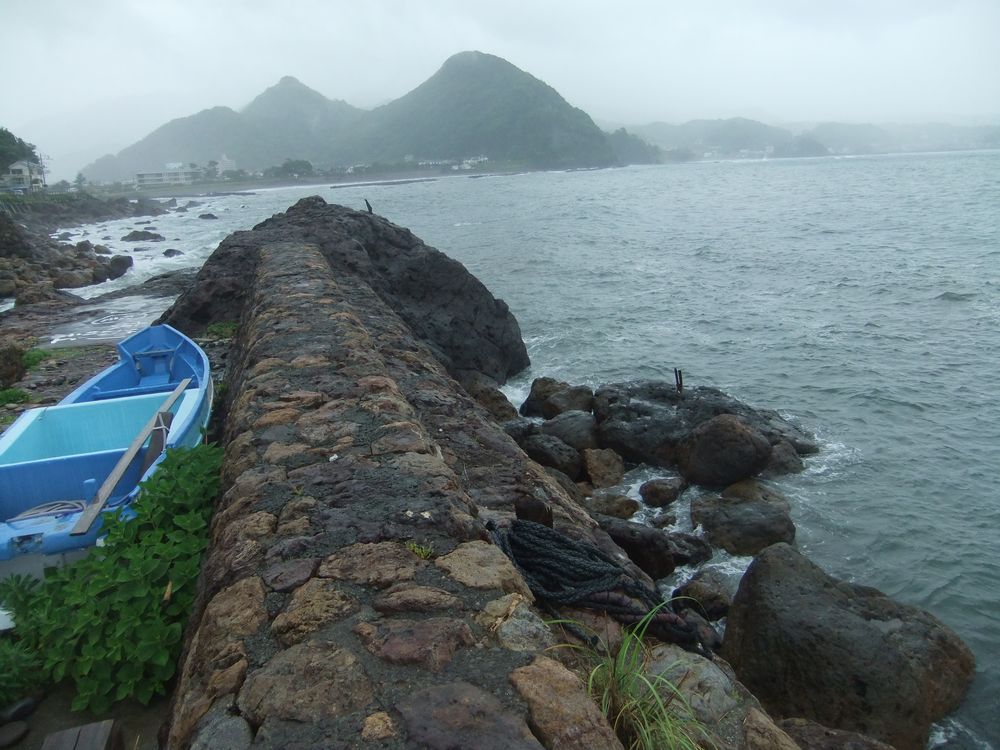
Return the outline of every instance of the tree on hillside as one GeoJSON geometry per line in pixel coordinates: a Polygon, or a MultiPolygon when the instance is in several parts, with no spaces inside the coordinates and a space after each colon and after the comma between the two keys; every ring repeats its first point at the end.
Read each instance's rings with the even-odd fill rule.
{"type": "Polygon", "coordinates": [[[281,166],[274,166],[270,167],[264,171],[264,176],[270,178],[293,177],[305,177],[312,176],[314,171],[311,163],[306,160],[300,160],[286,159],[281,166]]]}
{"type": "Polygon", "coordinates": [[[34,145],[26,142],[5,128],[0,127],[0,169],[5,170],[11,164],[20,160],[39,161],[34,145]]]}
{"type": "Polygon", "coordinates": [[[86,179],[82,173],[78,173],[74,181],[74,185],[76,186],[78,190],[82,190],[87,183],[86,179]]]}

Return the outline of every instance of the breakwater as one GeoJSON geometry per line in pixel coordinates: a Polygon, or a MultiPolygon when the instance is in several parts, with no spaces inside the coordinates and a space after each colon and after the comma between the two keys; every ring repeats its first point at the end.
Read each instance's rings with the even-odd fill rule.
{"type": "MultiPolygon", "coordinates": [[[[484,516],[510,515],[516,498],[544,491],[562,526],[597,533],[596,525],[453,381],[432,353],[375,293],[355,279],[341,284],[316,245],[279,243],[258,248],[245,276],[241,330],[231,365],[224,486],[205,563],[199,609],[177,686],[168,745],[210,747],[222,736],[242,738],[256,747],[349,747],[361,737],[382,742],[436,746],[457,741],[468,747],[540,747],[527,725],[528,699],[511,685],[512,676],[552,642],[521,577],[500,550],[481,539],[484,516]]],[[[566,701],[577,714],[564,719],[566,729],[585,717],[595,734],[582,747],[614,746],[608,729],[588,701],[566,701]]],[[[584,685],[555,663],[546,666],[569,694],[583,695],[584,685]]]]}
{"type": "MultiPolygon", "coordinates": [[[[502,374],[518,356],[502,347],[482,360],[466,360],[458,344],[469,341],[477,323],[496,341],[510,340],[502,303],[473,293],[471,281],[442,277],[477,314],[452,314],[418,291],[429,283],[419,270],[443,261],[384,220],[312,202],[292,209],[284,218],[227,240],[167,318],[197,328],[223,316],[241,319],[228,378],[226,491],[218,507],[197,610],[175,697],[169,733],[171,747],[216,747],[223,737],[234,746],[284,747],[355,746],[360,736],[377,746],[618,746],[570,673],[539,653],[553,642],[520,577],[498,550],[484,541],[485,520],[508,521],[519,499],[541,498],[552,507],[557,529],[587,539],[628,564],[623,553],[555,480],[527,457],[450,376],[478,384],[502,374]],[[416,334],[414,321],[433,313],[441,323],[416,334]],[[396,253],[379,254],[386,236],[394,238],[396,253]],[[426,306],[420,316],[405,305],[411,299],[426,306]]],[[[876,641],[882,619],[894,624],[888,636],[899,641],[914,614],[888,605],[876,592],[839,587],[840,598],[875,602],[858,617],[845,606],[842,617],[861,623],[851,639],[876,641]]],[[[793,747],[748,698],[740,712],[724,711],[740,718],[725,747],[793,747]]],[[[813,576],[816,592],[838,587],[805,567],[791,550],[774,552],[753,580],[765,595],[768,574],[813,576]]],[[[921,689],[933,680],[964,684],[943,660],[905,676],[921,689]]],[[[813,644],[832,642],[825,616],[809,624],[813,644]]],[[[910,724],[941,716],[941,705],[927,706],[910,724]]],[[[703,692],[730,697],[707,680],[692,680],[703,692]]],[[[921,619],[922,633],[936,637],[937,623],[921,619]]],[[[828,601],[817,598],[815,612],[829,612],[828,601]]]]}

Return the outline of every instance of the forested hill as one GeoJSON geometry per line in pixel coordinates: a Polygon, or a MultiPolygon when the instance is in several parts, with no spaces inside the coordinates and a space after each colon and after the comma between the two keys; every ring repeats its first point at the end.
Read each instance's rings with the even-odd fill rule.
{"type": "Polygon", "coordinates": [[[239,112],[220,106],[169,122],[115,156],[104,157],[82,170],[87,179],[101,181],[131,179],[136,172],[162,169],[165,164],[173,162],[204,164],[225,154],[246,170],[263,169],[287,159],[305,159],[320,167],[356,164],[459,160],[486,155],[493,162],[535,168],[610,166],[616,159],[608,139],[586,113],[568,104],[554,89],[501,58],[478,52],[464,52],[449,58],[436,74],[405,96],[368,112],[341,101],[331,101],[293,78],[285,77],[239,112]]]}

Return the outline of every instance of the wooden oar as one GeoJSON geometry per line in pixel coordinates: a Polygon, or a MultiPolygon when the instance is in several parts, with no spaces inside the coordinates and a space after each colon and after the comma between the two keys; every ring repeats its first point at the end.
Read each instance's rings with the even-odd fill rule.
{"type": "Polygon", "coordinates": [[[180,382],[177,387],[168,397],[138,435],[117,463],[111,473],[100,487],[94,499],[86,508],[71,531],[71,535],[82,535],[88,532],[110,497],[112,492],[123,476],[128,467],[137,455],[143,444],[160,422],[160,413],[169,411],[175,402],[181,395],[191,381],[188,377],[180,382]]]}

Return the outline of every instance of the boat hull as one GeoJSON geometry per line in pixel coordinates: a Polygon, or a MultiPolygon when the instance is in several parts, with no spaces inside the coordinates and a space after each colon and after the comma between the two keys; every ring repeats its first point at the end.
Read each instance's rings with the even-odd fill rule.
{"type": "Polygon", "coordinates": [[[26,411],[0,438],[0,576],[13,571],[10,562],[26,556],[56,556],[93,546],[101,533],[100,517],[85,533],[71,533],[86,507],[120,462],[126,464],[120,478],[110,490],[105,513],[128,508],[137,495],[139,484],[155,472],[167,448],[192,447],[202,442],[212,406],[212,387],[207,357],[191,340],[167,326],[154,326],[130,337],[119,345],[120,361],[80,386],[56,405],[26,411]],[[161,444],[149,437],[143,440],[128,463],[122,460],[144,429],[161,410],[171,392],[184,380],[191,381],[169,408],[169,428],[161,444]]]}

